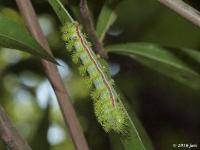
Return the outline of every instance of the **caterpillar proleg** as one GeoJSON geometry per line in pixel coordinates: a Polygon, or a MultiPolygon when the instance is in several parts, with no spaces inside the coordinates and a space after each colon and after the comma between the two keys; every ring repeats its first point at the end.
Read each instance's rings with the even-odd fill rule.
{"type": "Polygon", "coordinates": [[[102,125],[106,132],[113,131],[120,133],[124,132],[126,124],[126,116],[124,108],[122,105],[121,101],[119,101],[119,97],[113,86],[113,80],[108,77],[104,70],[104,68],[97,58],[96,54],[92,51],[91,44],[87,41],[85,36],[82,32],[80,26],[78,22],[68,23],[62,29],[63,39],[66,43],[66,49],[72,53],[72,61],[75,63],[80,65],[79,70],[81,75],[87,76],[88,83],[93,89],[91,93],[91,96],[93,100],[94,106],[95,114],[99,123],[102,125]]]}

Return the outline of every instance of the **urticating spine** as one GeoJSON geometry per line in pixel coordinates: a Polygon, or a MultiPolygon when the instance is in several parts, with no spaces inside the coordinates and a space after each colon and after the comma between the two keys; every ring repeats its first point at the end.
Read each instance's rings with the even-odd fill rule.
{"type": "Polygon", "coordinates": [[[66,43],[66,49],[72,53],[72,58],[73,62],[80,65],[79,69],[81,74],[82,75],[87,76],[88,83],[91,87],[93,85],[94,88],[91,93],[91,96],[94,102],[94,106],[95,114],[97,118],[99,123],[102,125],[106,132],[107,131],[124,132],[125,125],[126,121],[126,117],[123,106],[119,100],[119,97],[116,92],[113,86],[113,81],[109,79],[104,71],[104,68],[98,60],[97,57],[91,48],[91,44],[87,41],[85,36],[81,31],[79,24],[77,22],[73,22],[73,23],[66,24],[62,29],[63,37],[63,39],[66,43]]]}

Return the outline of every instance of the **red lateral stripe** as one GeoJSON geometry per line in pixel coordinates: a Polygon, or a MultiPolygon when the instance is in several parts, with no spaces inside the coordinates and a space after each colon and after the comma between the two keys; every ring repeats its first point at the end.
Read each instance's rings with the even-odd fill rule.
{"type": "Polygon", "coordinates": [[[112,91],[112,87],[110,85],[101,69],[95,59],[93,55],[90,51],[88,47],[85,43],[81,35],[81,33],[78,23],[76,26],[76,31],[79,38],[83,46],[91,60],[95,65],[102,78],[104,83],[106,86],[108,90],[112,101],[112,105],[115,106],[115,99],[114,95],[112,91]]]}

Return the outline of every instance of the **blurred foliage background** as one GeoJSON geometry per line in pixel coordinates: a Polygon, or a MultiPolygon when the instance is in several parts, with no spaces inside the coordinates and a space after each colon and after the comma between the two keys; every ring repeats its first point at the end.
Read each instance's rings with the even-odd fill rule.
{"type": "MultiPolygon", "coordinates": [[[[187,143],[199,144],[200,134],[200,113],[199,109],[200,103],[200,96],[199,91],[190,88],[144,66],[135,61],[124,56],[112,55],[110,57],[110,70],[117,84],[124,94],[131,106],[138,116],[153,143],[154,149],[167,150],[172,149],[172,144],[187,143]]],[[[38,59],[24,52],[1,48],[0,53],[0,102],[24,137],[28,140],[34,150],[73,150],[74,148],[65,126],[54,94],[45,76],[44,71],[38,59]]],[[[182,18],[172,11],[153,0],[122,0],[116,7],[117,20],[108,31],[104,43],[106,45],[116,43],[122,43],[138,41],[156,43],[167,46],[192,48],[198,50],[200,47],[200,30],[196,26],[182,18]]],[[[60,23],[48,3],[44,0],[32,0],[37,13],[40,24],[58,61],[61,65],[58,67],[63,79],[72,99],[82,126],[91,149],[100,150],[104,149],[107,150],[114,149],[115,141],[111,140],[104,132],[97,122],[94,116],[92,104],[88,94],[88,89],[85,89],[82,79],[78,76],[77,71],[66,52],[60,34],[60,23]]],[[[0,0],[0,13],[5,15],[20,23],[24,23],[13,0],[0,0]]],[[[68,7],[73,17],[81,21],[79,13],[78,0],[62,0],[64,4],[68,7]]],[[[104,1],[88,0],[95,24],[104,1]]],[[[198,10],[200,6],[198,0],[187,1],[198,10]]],[[[7,147],[0,142],[0,149],[3,150],[7,147]]]]}

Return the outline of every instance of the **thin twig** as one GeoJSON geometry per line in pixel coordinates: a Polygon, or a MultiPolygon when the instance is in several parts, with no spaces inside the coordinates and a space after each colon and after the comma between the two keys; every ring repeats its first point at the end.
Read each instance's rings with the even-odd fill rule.
{"type": "MultiPolygon", "coordinates": [[[[45,60],[41,60],[44,67],[49,80],[53,88],[58,100],[66,125],[68,125],[70,133],[76,149],[79,150],[87,150],[89,149],[79,122],[69,96],[66,90],[57,68],[54,64],[45,60]]],[[[51,54],[51,51],[46,38],[44,36],[37,20],[37,17],[30,0],[16,0],[18,6],[23,16],[28,27],[28,28],[32,34],[44,49],[51,54]]]]}
{"type": "Polygon", "coordinates": [[[84,25],[89,36],[91,40],[94,45],[94,49],[100,56],[104,58],[108,58],[108,54],[107,53],[104,49],[101,43],[100,43],[96,34],[93,22],[91,16],[89,9],[88,10],[87,0],[80,0],[80,9],[81,15],[83,19],[84,25]]]}
{"type": "Polygon", "coordinates": [[[9,148],[11,150],[31,150],[30,146],[28,144],[24,139],[19,133],[15,127],[12,123],[8,116],[6,114],[2,106],[0,104],[0,136],[1,138],[4,142],[9,148]]]}
{"type": "Polygon", "coordinates": [[[200,12],[192,7],[181,0],[157,0],[160,2],[170,8],[176,12],[180,15],[184,17],[188,20],[190,21],[196,25],[200,27],[200,12]]]}

